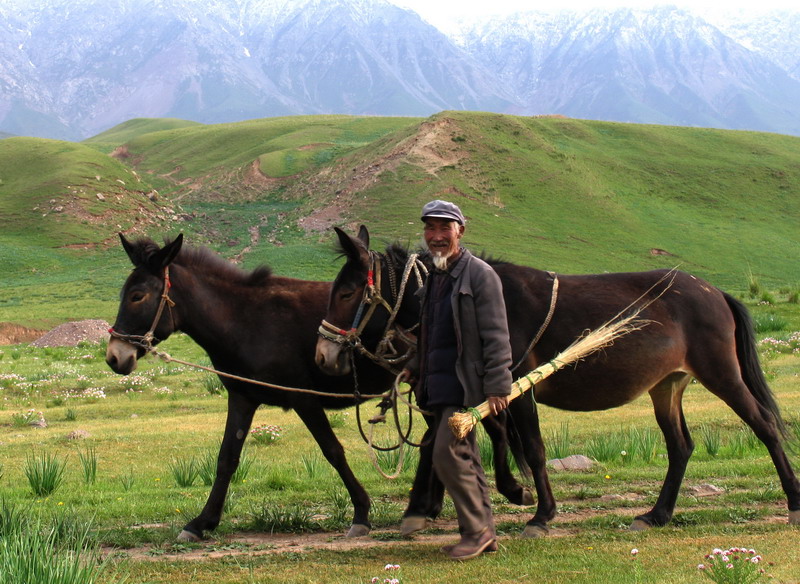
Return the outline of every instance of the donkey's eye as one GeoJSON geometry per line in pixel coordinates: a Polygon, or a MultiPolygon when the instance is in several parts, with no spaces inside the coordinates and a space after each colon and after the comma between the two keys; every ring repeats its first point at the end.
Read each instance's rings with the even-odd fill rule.
{"type": "Polygon", "coordinates": [[[340,296],[341,300],[348,300],[354,297],[354,291],[349,291],[351,292],[342,292],[340,296]]]}
{"type": "Polygon", "coordinates": [[[130,301],[136,303],[143,301],[146,295],[142,292],[133,292],[130,296],[130,301]]]}

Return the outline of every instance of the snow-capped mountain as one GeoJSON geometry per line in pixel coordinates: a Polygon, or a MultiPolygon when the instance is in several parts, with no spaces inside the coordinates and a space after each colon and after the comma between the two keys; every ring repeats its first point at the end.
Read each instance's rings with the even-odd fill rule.
{"type": "Polygon", "coordinates": [[[800,135],[800,80],[796,76],[800,38],[783,19],[788,32],[767,39],[742,24],[715,25],[675,8],[557,13],[525,13],[474,25],[448,37],[413,13],[383,0],[6,0],[0,7],[0,132],[71,139],[87,137],[133,117],[175,117],[211,123],[281,115],[332,113],[388,115],[428,115],[444,109],[476,110],[526,114],[561,114],[583,118],[763,130],[800,135]]]}
{"type": "Polygon", "coordinates": [[[800,133],[800,101],[800,84],[766,54],[748,49],[703,19],[673,7],[661,7],[648,10],[631,10],[518,14],[512,19],[492,20],[461,32],[458,42],[463,48],[498,74],[506,87],[513,90],[525,113],[558,112],[569,116],[635,122],[746,129],[763,129],[795,134],[800,133]]]}

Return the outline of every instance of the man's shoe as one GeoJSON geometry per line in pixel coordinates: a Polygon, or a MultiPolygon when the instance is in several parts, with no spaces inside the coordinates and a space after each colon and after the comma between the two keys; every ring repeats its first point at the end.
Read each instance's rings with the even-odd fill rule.
{"type": "Polygon", "coordinates": [[[448,551],[448,558],[455,560],[466,560],[474,558],[489,550],[493,545],[496,551],[497,548],[496,543],[496,537],[492,530],[485,528],[480,532],[475,534],[462,534],[461,541],[448,551]]]}
{"type": "MultiPolygon", "coordinates": [[[[484,553],[498,552],[498,545],[496,540],[490,544],[484,551],[484,553]]],[[[449,555],[451,551],[455,548],[457,544],[449,544],[441,547],[440,550],[447,555],[449,555]]]]}
{"type": "Polygon", "coordinates": [[[408,537],[417,532],[426,529],[429,525],[430,521],[426,517],[420,516],[407,516],[402,519],[400,530],[401,537],[408,537]]]}

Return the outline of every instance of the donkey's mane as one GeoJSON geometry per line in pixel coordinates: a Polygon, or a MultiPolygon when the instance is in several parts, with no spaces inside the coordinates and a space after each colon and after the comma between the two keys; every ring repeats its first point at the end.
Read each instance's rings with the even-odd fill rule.
{"type": "MultiPolygon", "coordinates": [[[[272,275],[271,267],[265,266],[260,266],[251,271],[244,270],[205,247],[194,248],[184,245],[175,259],[173,263],[193,270],[201,270],[206,277],[223,280],[243,286],[263,286],[272,275]]],[[[159,248],[152,240],[145,238],[137,241],[134,247],[143,257],[159,248]]],[[[165,246],[173,240],[165,239],[165,246]]]]}
{"type": "Polygon", "coordinates": [[[187,268],[202,269],[206,276],[246,286],[263,286],[272,275],[271,267],[264,265],[260,266],[251,271],[244,270],[205,247],[195,248],[189,248],[183,247],[174,262],[187,268]]]}

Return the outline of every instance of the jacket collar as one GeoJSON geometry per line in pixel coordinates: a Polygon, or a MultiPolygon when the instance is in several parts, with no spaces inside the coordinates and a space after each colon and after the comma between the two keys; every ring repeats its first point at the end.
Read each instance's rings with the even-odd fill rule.
{"type": "Polygon", "coordinates": [[[465,268],[472,254],[465,247],[460,247],[461,255],[454,266],[448,272],[454,279],[458,278],[465,268]]]}

